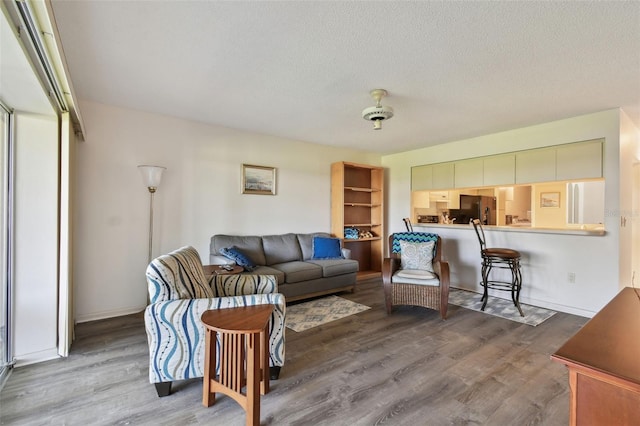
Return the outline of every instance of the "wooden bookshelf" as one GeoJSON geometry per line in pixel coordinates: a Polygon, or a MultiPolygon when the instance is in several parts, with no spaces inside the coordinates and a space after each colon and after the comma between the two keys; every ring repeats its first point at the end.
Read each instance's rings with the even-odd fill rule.
{"type": "Polygon", "coordinates": [[[351,258],[359,262],[358,280],[362,280],[381,276],[383,256],[383,244],[384,232],[383,225],[384,193],[383,189],[384,179],[384,171],[382,167],[345,162],[332,163],[331,178],[331,231],[336,237],[343,238],[345,248],[351,249],[351,258]],[[345,229],[350,227],[373,233],[372,237],[353,239],[345,238],[345,229]]]}

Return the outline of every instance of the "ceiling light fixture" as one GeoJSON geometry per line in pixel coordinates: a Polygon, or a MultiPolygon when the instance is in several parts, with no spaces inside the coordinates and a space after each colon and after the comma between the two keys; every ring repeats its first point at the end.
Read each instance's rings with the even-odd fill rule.
{"type": "Polygon", "coordinates": [[[362,117],[366,120],[373,121],[375,131],[381,129],[381,121],[392,118],[394,114],[393,108],[389,106],[382,106],[381,101],[382,97],[388,95],[387,91],[383,89],[375,89],[370,92],[371,97],[376,101],[376,106],[365,108],[362,112],[362,117]]]}

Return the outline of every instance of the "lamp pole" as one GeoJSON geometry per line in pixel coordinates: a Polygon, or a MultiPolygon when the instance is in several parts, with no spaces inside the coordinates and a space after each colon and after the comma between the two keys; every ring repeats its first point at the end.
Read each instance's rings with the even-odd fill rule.
{"type": "Polygon", "coordinates": [[[160,166],[140,165],[138,168],[142,175],[143,181],[150,194],[149,219],[149,236],[148,259],[148,263],[151,263],[153,252],[153,221],[154,211],[153,207],[154,201],[154,195],[161,181],[162,173],[167,168],[160,166]]]}
{"type": "Polygon", "coordinates": [[[154,195],[156,191],[157,187],[148,187],[150,195],[149,223],[149,236],[148,259],[148,263],[150,263],[152,259],[153,235],[153,209],[154,195]]]}

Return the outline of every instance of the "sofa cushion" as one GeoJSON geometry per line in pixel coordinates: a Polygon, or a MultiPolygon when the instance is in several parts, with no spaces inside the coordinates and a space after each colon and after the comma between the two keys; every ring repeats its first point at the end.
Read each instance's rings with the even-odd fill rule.
{"type": "Polygon", "coordinates": [[[313,255],[313,238],[317,236],[322,237],[330,237],[331,235],[327,233],[319,232],[317,233],[301,234],[297,234],[297,238],[302,252],[302,259],[305,260],[311,259],[313,255]]]}
{"type": "Polygon", "coordinates": [[[312,263],[317,265],[322,268],[322,277],[330,277],[357,272],[359,268],[359,264],[356,260],[346,259],[313,259],[308,261],[308,263],[312,263]]]}
{"type": "Polygon", "coordinates": [[[293,262],[289,262],[273,265],[269,265],[273,268],[282,271],[285,275],[285,283],[293,283],[321,278],[322,278],[322,268],[318,265],[307,262],[295,261],[293,262]]]}
{"type": "Polygon", "coordinates": [[[211,239],[211,245],[210,250],[211,254],[220,254],[220,249],[227,247],[235,246],[239,249],[256,265],[266,265],[266,261],[263,249],[262,238],[258,236],[242,236],[220,235],[214,235],[211,239]]]}
{"type": "Polygon", "coordinates": [[[266,261],[266,265],[271,265],[294,261],[299,261],[302,259],[302,255],[296,234],[290,233],[288,234],[263,236],[262,239],[266,261]]]}
{"type": "Polygon", "coordinates": [[[285,275],[282,271],[269,266],[258,266],[250,273],[253,275],[272,275],[276,277],[278,285],[285,283],[285,275]]]}
{"type": "Polygon", "coordinates": [[[339,259],[343,258],[341,250],[341,244],[340,239],[336,238],[331,238],[315,236],[313,239],[313,254],[312,259],[339,259]]]}

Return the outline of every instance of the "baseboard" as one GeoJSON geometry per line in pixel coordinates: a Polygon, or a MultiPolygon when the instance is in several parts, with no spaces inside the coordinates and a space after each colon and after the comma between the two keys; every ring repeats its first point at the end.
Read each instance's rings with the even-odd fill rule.
{"type": "Polygon", "coordinates": [[[101,312],[83,315],[76,317],[76,323],[80,323],[99,320],[115,317],[139,313],[145,309],[145,307],[132,307],[126,309],[101,312]]]}
{"type": "Polygon", "coordinates": [[[55,359],[61,358],[56,348],[25,354],[20,355],[16,355],[15,359],[16,359],[15,367],[17,368],[28,365],[50,360],[55,359]]]}

